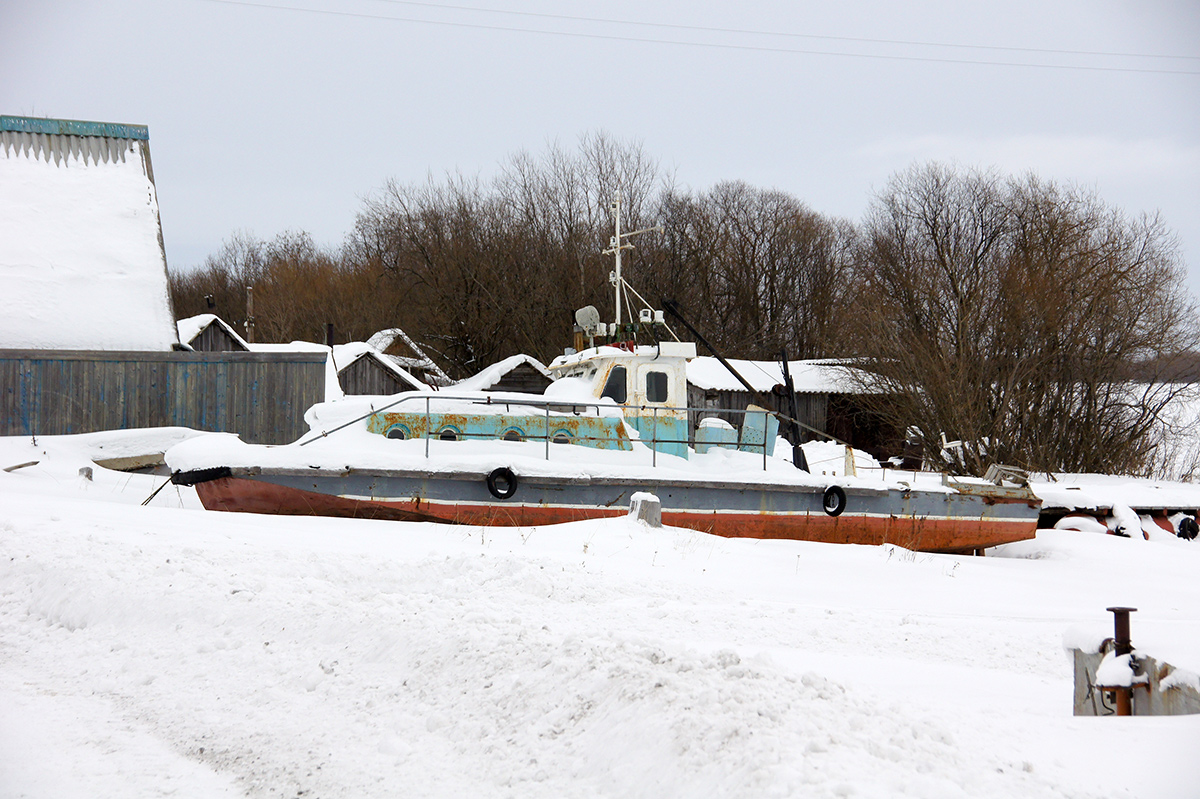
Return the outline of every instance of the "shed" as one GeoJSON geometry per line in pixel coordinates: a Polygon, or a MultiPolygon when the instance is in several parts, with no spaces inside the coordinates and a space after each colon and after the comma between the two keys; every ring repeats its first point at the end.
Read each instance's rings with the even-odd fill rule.
{"type": "MultiPolygon", "coordinates": [[[[903,437],[864,409],[859,401],[862,392],[850,374],[852,368],[837,360],[796,360],[788,363],[794,386],[799,421],[804,425],[846,442],[880,459],[903,452],[903,437]]],[[[753,400],[750,393],[715,357],[698,357],[688,363],[688,406],[699,410],[691,412],[693,426],[704,416],[716,415],[735,425],[741,424],[741,414],[710,414],[701,410],[707,408],[745,409],[753,400]]],[[[784,382],[781,362],[728,359],[735,369],[758,391],[771,397],[775,403],[773,409],[785,413],[790,412],[786,396],[772,392],[784,382]]],[[[803,441],[823,438],[817,432],[801,429],[803,441]]]]}
{"type": "Polygon", "coordinates": [[[466,391],[509,391],[542,395],[553,380],[546,366],[536,359],[527,355],[515,355],[490,366],[473,376],[454,384],[454,388],[466,391]]]}
{"type": "Polygon", "coordinates": [[[429,390],[429,386],[418,379],[367,343],[353,342],[333,347],[333,357],[342,391],[347,395],[388,395],[412,391],[429,390]]]}
{"type": "Polygon", "coordinates": [[[177,328],[180,342],[191,347],[194,352],[248,352],[253,348],[226,322],[214,314],[202,314],[177,321],[177,328]]]}

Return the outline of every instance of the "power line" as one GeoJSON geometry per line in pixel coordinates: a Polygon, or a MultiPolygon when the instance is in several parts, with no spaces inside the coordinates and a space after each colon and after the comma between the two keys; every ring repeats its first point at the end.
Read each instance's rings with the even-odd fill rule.
{"type": "Polygon", "coordinates": [[[948,43],[913,40],[899,40],[815,34],[665,23],[580,16],[445,4],[412,0],[377,0],[391,4],[460,11],[477,12],[525,17],[679,30],[793,38],[859,43],[1015,52],[1043,54],[1162,59],[1173,60],[1200,60],[1200,56],[1060,49],[948,43]]]}
{"type": "Polygon", "coordinates": [[[247,0],[203,0],[208,2],[269,10],[452,27],[613,41],[786,54],[814,55],[882,60],[986,66],[1017,67],[1104,72],[1181,75],[1200,75],[1200,71],[1084,65],[1074,65],[944,58],[933,57],[841,52],[727,43],[686,41],[582,32],[562,31],[392,16],[251,2],[247,0]]]}

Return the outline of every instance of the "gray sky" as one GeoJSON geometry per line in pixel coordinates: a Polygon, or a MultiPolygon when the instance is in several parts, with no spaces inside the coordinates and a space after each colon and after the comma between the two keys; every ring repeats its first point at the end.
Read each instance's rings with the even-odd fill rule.
{"type": "Polygon", "coordinates": [[[285,229],[307,229],[322,244],[337,244],[351,227],[362,198],[391,178],[406,184],[455,170],[488,177],[516,150],[540,151],[550,140],[572,147],[582,133],[600,130],[638,141],[685,185],[700,190],[727,178],[790,192],[819,212],[858,219],[890,175],[916,161],[938,159],[1086,185],[1132,213],[1160,211],[1181,240],[1194,292],[1200,283],[1200,2],[927,2],[682,2],[458,0],[462,5],[371,0],[253,0],[253,5],[212,0],[7,0],[0,8],[0,113],[149,124],[168,260],[174,268],[198,264],[237,228],[268,238],[285,229]],[[1049,64],[1060,68],[957,63],[953,61],[1049,64]],[[1105,56],[988,48],[1101,52],[1105,56]],[[871,42],[863,39],[936,43],[957,47],[871,42]],[[271,9],[264,6],[320,9],[331,13],[271,9]],[[1116,72],[1113,68],[1194,73],[1116,72]]]}

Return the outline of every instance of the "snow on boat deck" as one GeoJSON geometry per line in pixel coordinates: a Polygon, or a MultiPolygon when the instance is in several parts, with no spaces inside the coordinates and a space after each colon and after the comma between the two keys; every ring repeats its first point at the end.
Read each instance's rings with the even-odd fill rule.
{"type": "Polygon", "coordinates": [[[488,529],[321,518],[274,517],[200,512],[191,490],[169,485],[147,508],[138,506],[163,480],[94,468],[92,481],[78,475],[98,441],[0,439],[0,467],[38,460],[39,464],[0,474],[0,699],[0,795],[46,797],[150,795],[387,797],[398,796],[723,796],[1191,797],[1200,778],[1200,717],[1099,719],[1071,716],[1072,676],[1062,641],[1111,631],[1106,605],[1134,605],[1133,641],[1140,649],[1184,668],[1200,669],[1200,545],[1050,530],[981,558],[916,554],[897,548],[722,539],[672,528],[652,530],[623,519],[540,528],[488,529]]]}

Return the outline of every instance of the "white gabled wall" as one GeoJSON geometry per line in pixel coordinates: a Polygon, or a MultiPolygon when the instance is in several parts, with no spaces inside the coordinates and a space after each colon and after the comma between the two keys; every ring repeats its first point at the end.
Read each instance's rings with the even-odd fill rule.
{"type": "MultiPolygon", "coordinates": [[[[117,159],[97,158],[85,149],[51,157],[49,150],[39,152],[0,141],[0,300],[0,348],[27,349],[169,350],[178,340],[170,305],[166,268],[155,189],[145,157],[147,144],[138,140],[103,138],[109,152],[117,152],[117,159]]],[[[101,137],[70,137],[82,141],[101,137]]]]}

